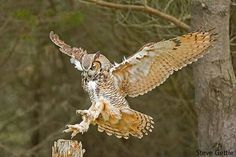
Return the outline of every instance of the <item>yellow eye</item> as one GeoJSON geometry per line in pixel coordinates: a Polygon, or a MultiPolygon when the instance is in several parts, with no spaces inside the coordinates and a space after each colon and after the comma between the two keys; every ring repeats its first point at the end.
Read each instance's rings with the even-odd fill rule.
{"type": "Polygon", "coordinates": [[[91,68],[92,70],[96,70],[100,69],[101,65],[101,63],[97,61],[94,61],[91,68]]]}

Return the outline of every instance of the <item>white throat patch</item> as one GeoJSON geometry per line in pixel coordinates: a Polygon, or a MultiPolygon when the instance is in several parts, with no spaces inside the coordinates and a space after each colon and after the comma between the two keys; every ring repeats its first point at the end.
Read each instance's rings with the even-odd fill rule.
{"type": "Polygon", "coordinates": [[[88,88],[89,88],[93,90],[95,90],[97,86],[97,85],[95,81],[89,81],[88,84],[88,88]]]}

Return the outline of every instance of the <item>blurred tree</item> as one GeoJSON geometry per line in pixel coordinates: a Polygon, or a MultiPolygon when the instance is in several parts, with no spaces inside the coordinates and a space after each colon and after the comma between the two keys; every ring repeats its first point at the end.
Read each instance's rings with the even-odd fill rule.
{"type": "Polygon", "coordinates": [[[232,0],[231,7],[230,25],[230,35],[231,51],[232,59],[235,75],[236,73],[236,0],[232,0]]]}
{"type": "Polygon", "coordinates": [[[230,9],[231,0],[205,0],[207,1],[194,0],[192,8],[192,25],[196,28],[216,28],[216,32],[219,34],[218,40],[215,45],[214,48],[209,50],[210,54],[195,64],[194,69],[195,91],[195,101],[197,109],[198,119],[198,134],[199,150],[214,150],[218,149],[223,150],[230,150],[234,151],[236,147],[236,139],[235,135],[236,129],[236,81],[234,71],[233,72],[232,59],[230,53],[229,27],[230,9]]]}

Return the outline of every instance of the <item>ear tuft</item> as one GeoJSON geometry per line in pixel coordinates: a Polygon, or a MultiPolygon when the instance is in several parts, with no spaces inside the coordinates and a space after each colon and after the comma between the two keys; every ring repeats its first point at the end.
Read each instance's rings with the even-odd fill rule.
{"type": "Polygon", "coordinates": [[[94,59],[99,58],[100,54],[99,50],[98,53],[97,51],[94,57],[94,59]]]}

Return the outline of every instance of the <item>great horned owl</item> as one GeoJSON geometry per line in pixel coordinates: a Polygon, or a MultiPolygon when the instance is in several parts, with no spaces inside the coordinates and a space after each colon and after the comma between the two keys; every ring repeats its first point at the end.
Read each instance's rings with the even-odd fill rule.
{"type": "Polygon", "coordinates": [[[131,109],[125,97],[129,96],[134,97],[145,94],[161,84],[174,72],[202,57],[207,51],[205,50],[211,46],[215,38],[215,34],[210,31],[198,31],[181,36],[168,40],[155,43],[149,43],[144,46],[135,54],[119,64],[113,64],[103,55],[99,53],[89,54],[84,50],[80,48],[71,47],[58,38],[60,37],[52,32],[50,32],[50,38],[56,45],[60,47],[60,51],[71,57],[71,63],[75,64],[75,68],[82,71],[82,85],[84,90],[88,92],[92,103],[91,107],[87,110],[77,110],[76,113],[82,115],[83,121],[79,124],[71,125],[67,125],[65,132],[72,132],[72,138],[78,133],[83,133],[87,131],[91,123],[98,125],[98,130],[101,132],[105,131],[109,135],[115,134],[115,137],[128,139],[130,135],[140,138],[152,131],[154,122],[152,117],[131,109]]]}

